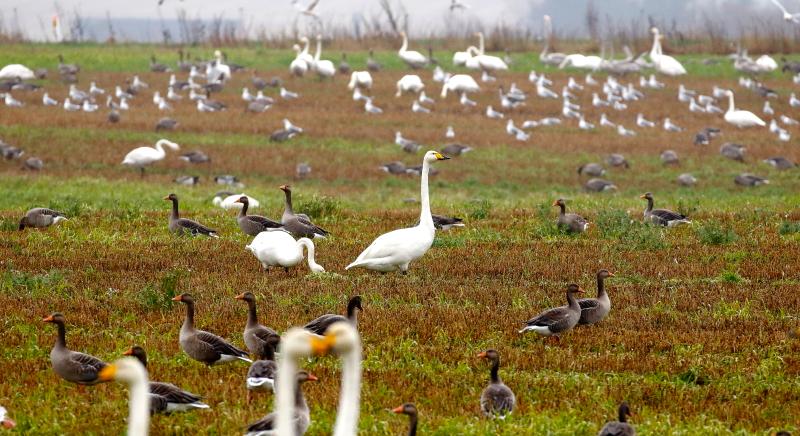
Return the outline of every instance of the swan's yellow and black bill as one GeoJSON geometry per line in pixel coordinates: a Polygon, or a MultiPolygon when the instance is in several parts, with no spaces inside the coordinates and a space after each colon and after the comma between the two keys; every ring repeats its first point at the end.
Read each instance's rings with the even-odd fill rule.
{"type": "Polygon", "coordinates": [[[115,364],[110,364],[102,368],[98,375],[98,380],[105,382],[114,380],[115,376],[116,376],[117,368],[115,364]]]}
{"type": "Polygon", "coordinates": [[[313,355],[323,355],[327,354],[336,343],[336,338],[333,336],[311,336],[309,340],[313,355]]]}
{"type": "Polygon", "coordinates": [[[446,156],[438,152],[435,152],[435,156],[437,159],[438,160],[447,160],[451,158],[446,156]]]}

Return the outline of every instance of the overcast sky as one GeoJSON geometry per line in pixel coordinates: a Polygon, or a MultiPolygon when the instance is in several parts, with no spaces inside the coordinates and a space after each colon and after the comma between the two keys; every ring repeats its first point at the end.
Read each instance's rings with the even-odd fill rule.
{"type": "MultiPolygon", "coordinates": [[[[105,19],[107,13],[112,19],[139,18],[150,20],[154,29],[159,27],[159,19],[174,20],[179,9],[185,9],[190,18],[210,18],[221,15],[228,19],[238,20],[243,16],[256,27],[262,27],[268,30],[289,29],[297,16],[290,0],[167,0],[159,7],[156,0],[0,0],[0,7],[5,27],[13,26],[15,12],[25,36],[41,40],[50,34],[50,18],[59,7],[67,17],[62,17],[66,33],[67,22],[74,11],[79,11],[82,17],[105,19]]],[[[565,33],[583,32],[586,6],[589,0],[460,0],[472,7],[468,11],[450,15],[447,10],[451,0],[390,0],[393,5],[402,2],[409,14],[412,33],[421,33],[441,28],[446,20],[480,21],[487,26],[500,22],[515,26],[525,26],[538,31],[541,25],[541,14],[552,14],[556,28],[565,33]]],[[[651,15],[667,21],[675,20],[680,25],[692,26],[700,24],[704,13],[724,21],[733,28],[755,16],[780,18],[779,10],[768,0],[593,0],[604,23],[607,15],[621,21],[651,15]]],[[[344,25],[350,24],[359,13],[369,17],[380,14],[377,0],[320,0],[316,10],[326,23],[344,25]]],[[[800,12],[800,0],[781,0],[791,12],[800,12]]],[[[301,4],[307,4],[311,0],[299,0],[301,4]]]]}

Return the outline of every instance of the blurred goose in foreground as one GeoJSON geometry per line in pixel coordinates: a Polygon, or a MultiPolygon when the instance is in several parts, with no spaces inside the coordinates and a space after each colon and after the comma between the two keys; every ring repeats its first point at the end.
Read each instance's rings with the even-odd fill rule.
{"type": "MultiPolygon", "coordinates": [[[[197,409],[206,409],[211,408],[207,405],[200,401],[201,397],[192,393],[185,391],[170,383],[149,381],[149,385],[150,410],[150,414],[179,412],[197,409]]],[[[139,346],[133,346],[123,353],[126,356],[131,356],[139,360],[143,367],[147,370],[147,355],[144,349],[139,346]]]]}
{"type": "Polygon", "coordinates": [[[604,319],[610,311],[611,307],[610,299],[605,289],[604,280],[615,275],[606,269],[602,269],[597,272],[597,298],[587,298],[578,300],[578,303],[581,308],[581,315],[579,320],[579,324],[584,325],[590,325],[598,323],[604,319]]]}
{"type": "Polygon", "coordinates": [[[773,157],[764,160],[764,162],[779,170],[784,170],[793,168],[795,165],[793,162],[783,157],[773,157]]]}
{"type": "Polygon", "coordinates": [[[44,318],[43,322],[51,323],[56,325],[58,330],[57,339],[50,353],[50,360],[54,371],[58,376],[67,381],[81,385],[93,385],[102,382],[98,376],[100,371],[107,366],[107,363],[93,356],[86,354],[70,350],[67,347],[65,336],[65,316],[59,312],[55,312],[49,316],[44,318]]]}
{"type": "Polygon", "coordinates": [[[169,217],[169,223],[168,227],[171,232],[181,236],[186,235],[195,236],[199,234],[216,238],[218,238],[217,232],[195,221],[184,218],[180,218],[178,202],[178,197],[174,193],[164,197],[164,201],[172,201],[172,211],[169,217]]]}
{"type": "Polygon", "coordinates": [[[553,204],[553,206],[558,206],[560,209],[556,223],[558,227],[569,232],[577,233],[581,233],[587,230],[589,226],[589,222],[585,220],[582,216],[572,213],[566,213],[566,207],[563,199],[557,199],[553,204]]]}
{"type": "Polygon", "coordinates": [[[418,413],[417,409],[413,403],[405,403],[391,410],[393,413],[402,414],[406,414],[409,418],[409,425],[408,436],[416,436],[417,432],[418,420],[418,413]]]}
{"type": "Polygon", "coordinates": [[[567,288],[567,305],[547,310],[532,318],[526,322],[526,327],[519,331],[522,333],[533,331],[542,336],[553,336],[557,337],[561,334],[571,329],[577,325],[580,319],[581,313],[581,308],[574,295],[585,291],[576,284],[570,284],[567,288]]]}
{"type": "Polygon", "coordinates": [[[247,212],[249,205],[249,198],[246,196],[241,196],[234,202],[242,204],[237,220],[239,228],[246,234],[252,236],[256,236],[260,233],[269,229],[275,229],[283,227],[280,223],[258,215],[248,215],[247,212]]]}
{"type": "Polygon", "coordinates": [[[23,230],[27,227],[36,228],[45,228],[58,223],[67,220],[65,214],[48,208],[33,208],[28,210],[21,220],[20,219],[18,230],[23,230]]]}
{"type": "Polygon", "coordinates": [[[584,186],[587,191],[594,192],[603,192],[608,191],[617,190],[617,186],[610,181],[598,178],[592,178],[587,181],[584,186]]]}
{"type": "Polygon", "coordinates": [[[490,383],[482,392],[480,399],[481,410],[485,416],[492,418],[497,417],[503,419],[507,415],[513,412],[515,405],[515,396],[512,390],[503,383],[498,373],[500,362],[499,353],[493,349],[489,349],[478,354],[477,357],[485,359],[491,362],[490,379],[490,383]]]}
{"type": "Polygon", "coordinates": [[[748,186],[758,186],[765,185],[770,183],[768,179],[749,173],[743,173],[734,177],[734,181],[737,185],[748,186]]]}
{"type": "Polygon", "coordinates": [[[635,436],[637,431],[629,424],[627,422],[627,417],[632,416],[632,414],[627,403],[626,402],[622,402],[619,407],[618,412],[618,421],[612,421],[605,424],[598,434],[598,436],[635,436]]]}
{"type": "MultiPolygon", "coordinates": [[[[296,383],[294,391],[294,403],[291,415],[291,424],[294,431],[294,435],[300,436],[305,434],[310,424],[310,410],[303,394],[302,384],[306,382],[319,380],[316,376],[305,371],[300,371],[296,373],[296,383]]],[[[278,421],[278,416],[277,412],[272,412],[264,417],[248,426],[245,436],[256,436],[277,435],[278,421]]]]}
{"type": "Polygon", "coordinates": [[[117,360],[113,363],[104,367],[99,373],[99,380],[106,382],[114,380],[127,383],[129,392],[129,415],[127,419],[127,436],[147,436],[149,428],[150,413],[151,407],[150,403],[152,397],[148,395],[148,374],[143,365],[136,358],[126,357],[117,360]]]}
{"type": "Polygon", "coordinates": [[[686,216],[667,209],[653,209],[654,201],[652,193],[648,192],[639,197],[647,201],[647,206],[644,212],[644,219],[655,224],[663,226],[671,227],[682,224],[691,224],[691,222],[686,216]]]}
{"type": "Polygon", "coordinates": [[[456,217],[452,217],[432,214],[435,229],[447,231],[455,227],[464,227],[463,219],[456,217]]]}
{"type": "Polygon", "coordinates": [[[276,331],[263,325],[258,322],[256,307],[256,299],[254,294],[248,291],[237,295],[234,299],[246,302],[248,306],[248,315],[247,320],[243,334],[243,340],[249,351],[258,358],[262,358],[274,352],[273,348],[276,346],[280,339],[280,337],[276,331]]]}
{"type": "Polygon", "coordinates": [[[305,237],[295,240],[289,232],[285,230],[285,225],[283,229],[269,229],[258,234],[246,248],[259,260],[265,271],[274,266],[283,267],[287,273],[289,268],[299,265],[304,260],[303,247],[307,252],[308,266],[312,273],[325,272],[324,268],[315,262],[315,248],[311,239],[305,237]]]}
{"type": "Polygon", "coordinates": [[[186,304],[186,316],[184,321],[180,330],[179,341],[181,348],[187,355],[193,359],[210,366],[217,364],[240,360],[250,363],[252,362],[247,356],[246,352],[235,347],[220,337],[211,333],[201,330],[197,330],[194,325],[194,317],[195,311],[194,301],[191,295],[187,293],[182,293],[171,300],[186,304]]]}
{"type": "Polygon", "coordinates": [[[290,233],[297,237],[314,238],[323,238],[329,235],[329,232],[314,224],[306,214],[297,214],[293,211],[292,200],[292,193],[290,185],[282,185],[278,188],[284,192],[285,196],[285,206],[281,221],[284,229],[290,233]]]}
{"type": "Polygon", "coordinates": [[[689,187],[693,186],[697,183],[697,179],[691,174],[687,173],[683,173],[678,176],[676,180],[679,185],[689,187]]]}
{"type": "Polygon", "coordinates": [[[274,391],[275,387],[275,380],[277,372],[277,363],[275,359],[274,347],[280,342],[280,337],[273,338],[271,337],[268,342],[268,346],[265,349],[265,354],[257,357],[251,365],[248,370],[246,381],[246,387],[248,390],[248,404],[251,399],[251,391],[271,390],[274,391]]]}
{"type": "Polygon", "coordinates": [[[358,311],[362,311],[362,298],[359,294],[349,299],[346,311],[346,316],[335,314],[325,314],[307,323],[303,328],[317,335],[324,335],[328,328],[332,325],[338,322],[347,322],[357,328],[358,322],[358,311]]]}

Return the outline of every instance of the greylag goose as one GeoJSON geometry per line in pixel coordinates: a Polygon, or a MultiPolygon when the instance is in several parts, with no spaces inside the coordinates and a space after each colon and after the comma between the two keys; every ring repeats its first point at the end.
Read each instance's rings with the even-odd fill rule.
{"type": "Polygon", "coordinates": [[[173,180],[175,184],[186,186],[194,186],[198,184],[200,179],[199,176],[182,175],[177,177],[173,180]]]}
{"type": "Polygon", "coordinates": [[[48,227],[61,221],[67,220],[66,216],[62,213],[48,208],[34,208],[27,211],[20,221],[18,229],[23,231],[26,227],[39,228],[43,228],[48,227]]]}
{"type": "Polygon", "coordinates": [[[349,300],[347,307],[346,317],[338,314],[325,314],[311,321],[304,326],[305,329],[319,335],[324,335],[329,326],[337,322],[348,322],[355,326],[358,324],[358,314],[356,310],[363,310],[362,305],[362,296],[356,295],[349,300]]]}
{"type": "Polygon", "coordinates": [[[594,192],[601,192],[617,190],[617,186],[610,181],[598,178],[592,178],[587,181],[584,186],[587,191],[594,192]]]}
{"type": "Polygon", "coordinates": [[[9,429],[13,428],[17,425],[16,424],[13,420],[8,417],[7,411],[4,407],[0,406],[0,425],[4,428],[9,429]]]}
{"type": "Polygon", "coordinates": [[[114,124],[119,122],[121,118],[120,114],[116,109],[112,109],[108,114],[107,119],[110,123],[114,124]]]}
{"type": "Polygon", "coordinates": [[[417,432],[418,418],[418,413],[417,409],[413,403],[405,403],[395,408],[391,411],[398,414],[406,414],[409,418],[409,425],[408,436],[416,436],[417,432]]]}
{"type": "Polygon", "coordinates": [[[606,162],[610,165],[614,167],[619,167],[621,166],[627,169],[631,166],[623,155],[614,153],[608,156],[606,162]]]}
{"type": "Polygon", "coordinates": [[[188,153],[183,154],[178,158],[184,161],[195,164],[200,163],[207,163],[211,161],[209,156],[203,152],[198,150],[195,150],[188,153]]]}
{"type": "Polygon", "coordinates": [[[677,178],[677,183],[682,186],[690,187],[695,185],[697,183],[697,179],[692,174],[688,173],[682,173],[684,174],[680,174],[677,178]]]}
{"type": "Polygon", "coordinates": [[[65,337],[65,318],[63,314],[56,312],[43,319],[43,322],[52,323],[56,325],[58,330],[58,335],[55,344],[50,353],[50,359],[54,372],[59,376],[65,380],[79,385],[92,385],[102,382],[98,377],[100,370],[107,366],[107,363],[91,355],[70,350],[67,347],[65,337]]]}
{"type": "MultiPolygon", "coordinates": [[[[300,436],[305,434],[310,424],[310,411],[302,390],[302,384],[309,381],[318,381],[317,377],[305,371],[298,371],[295,394],[295,403],[292,417],[292,421],[294,425],[294,434],[300,436]]],[[[247,436],[260,436],[272,434],[276,434],[278,416],[276,412],[272,412],[261,419],[249,425],[245,434],[247,436]]]]}
{"type": "Polygon", "coordinates": [[[434,224],[435,229],[442,230],[449,230],[454,227],[464,227],[463,219],[457,217],[453,217],[431,214],[434,224]]]}
{"type": "Polygon", "coordinates": [[[274,391],[275,387],[275,377],[278,371],[277,363],[275,360],[275,348],[278,344],[280,340],[280,336],[274,336],[269,338],[261,352],[265,353],[257,357],[248,370],[246,382],[246,386],[248,390],[248,403],[251,398],[251,391],[258,390],[265,390],[269,389],[274,391]]]}
{"type": "Polygon", "coordinates": [[[720,148],[720,153],[722,156],[735,161],[744,162],[745,149],[746,149],[744,145],[732,143],[724,143],[720,148]]]}
{"type": "Polygon", "coordinates": [[[367,62],[367,69],[372,72],[377,72],[381,70],[382,69],[382,65],[374,59],[373,52],[372,48],[369,51],[369,56],[367,62]]]}
{"type": "Polygon", "coordinates": [[[647,206],[644,212],[644,219],[658,225],[670,227],[682,224],[691,224],[691,221],[687,219],[687,217],[681,214],[665,209],[653,209],[654,202],[652,193],[648,192],[639,197],[647,200],[647,206]]]}
{"type": "Polygon", "coordinates": [[[249,351],[258,358],[262,358],[271,352],[274,346],[277,342],[272,341],[276,338],[279,342],[280,338],[278,333],[272,329],[260,324],[257,317],[255,295],[249,291],[236,296],[235,299],[245,301],[248,306],[248,316],[246,325],[243,334],[243,340],[249,351]]]}
{"type": "Polygon", "coordinates": [[[614,274],[605,269],[602,269],[597,272],[597,298],[589,298],[577,300],[581,310],[579,324],[586,325],[590,325],[598,323],[604,319],[610,311],[611,307],[610,299],[605,290],[604,284],[604,280],[610,277],[614,277],[614,274]]]}
{"type": "Polygon", "coordinates": [[[285,194],[285,208],[281,220],[283,228],[297,237],[304,237],[312,239],[316,237],[325,237],[329,235],[329,232],[313,224],[308,216],[304,214],[295,214],[292,207],[291,188],[289,185],[281,185],[280,188],[285,194]]]}
{"type": "Polygon", "coordinates": [[[173,130],[177,127],[178,123],[176,120],[169,118],[161,118],[157,123],[155,127],[155,131],[158,132],[162,130],[173,130]]]}
{"type": "Polygon", "coordinates": [[[448,144],[444,146],[441,150],[442,153],[450,157],[456,157],[468,152],[472,150],[472,148],[468,146],[456,143],[451,143],[453,144],[448,144]]]}
{"type": "Polygon", "coordinates": [[[626,402],[622,402],[619,407],[618,412],[618,421],[613,421],[609,422],[602,428],[598,434],[598,436],[635,436],[637,431],[629,424],[627,422],[627,417],[632,415],[628,405],[626,402]]]}
{"type": "Polygon", "coordinates": [[[768,184],[770,183],[768,179],[749,173],[743,173],[734,177],[734,181],[737,185],[748,186],[758,186],[768,184]]]}
{"type": "Polygon", "coordinates": [[[660,158],[664,165],[679,165],[679,158],[676,152],[672,150],[666,150],[661,153],[660,158]]]}
{"type": "Polygon", "coordinates": [[[795,164],[791,161],[783,157],[773,157],[764,160],[764,162],[779,170],[786,170],[795,167],[795,164]]]}
{"type": "Polygon", "coordinates": [[[497,417],[503,418],[508,414],[512,413],[515,406],[515,396],[511,389],[503,383],[498,374],[500,363],[499,353],[493,349],[489,349],[478,354],[478,358],[488,359],[491,363],[490,378],[490,383],[483,391],[480,398],[481,409],[485,416],[492,418],[497,417]]]}
{"type": "MultiPolygon", "coordinates": [[[[151,414],[163,413],[168,414],[174,412],[186,411],[196,409],[208,409],[209,406],[200,401],[201,397],[197,395],[181,389],[174,385],[169,383],[150,381],[149,384],[150,410],[151,414]]],[[[132,356],[139,360],[143,367],[147,369],[147,355],[144,349],[139,346],[134,346],[123,353],[126,356],[132,356]]]]}
{"type": "Polygon", "coordinates": [[[240,229],[246,234],[252,236],[257,236],[259,233],[268,229],[282,228],[281,224],[262,216],[254,215],[247,215],[247,211],[249,206],[249,200],[247,196],[242,196],[234,202],[242,204],[237,220],[240,229]]]}
{"type": "Polygon", "coordinates": [[[558,206],[560,209],[558,218],[556,223],[558,227],[569,232],[577,233],[581,233],[587,230],[589,226],[589,222],[580,215],[572,213],[567,214],[564,199],[558,199],[553,204],[553,206],[558,206]]]}
{"type": "Polygon", "coordinates": [[[187,309],[186,316],[180,331],[179,342],[182,349],[190,357],[209,366],[219,363],[224,363],[236,360],[241,360],[252,364],[252,361],[246,357],[248,353],[235,347],[220,337],[211,333],[196,329],[194,325],[194,300],[190,294],[184,293],[173,298],[172,300],[184,303],[187,309]]]}
{"type": "Polygon", "coordinates": [[[30,157],[24,161],[23,165],[23,169],[34,171],[39,171],[45,166],[41,158],[35,157],[30,157]]]}
{"type": "Polygon", "coordinates": [[[577,325],[580,319],[581,309],[575,297],[575,294],[586,292],[576,284],[569,284],[566,295],[568,304],[565,306],[549,309],[532,318],[526,322],[526,327],[519,331],[522,333],[529,331],[533,331],[543,336],[553,336],[557,337],[561,334],[571,329],[577,325]]]}
{"type": "Polygon", "coordinates": [[[184,235],[185,234],[193,236],[200,234],[216,238],[218,238],[217,232],[195,221],[184,218],[180,218],[179,213],[177,196],[173,193],[164,198],[165,201],[172,201],[172,211],[169,217],[169,223],[168,227],[171,232],[180,235],[184,235]]]}
{"type": "Polygon", "coordinates": [[[587,163],[589,164],[584,164],[580,166],[577,170],[578,174],[583,175],[587,175],[595,177],[599,177],[605,175],[606,171],[600,164],[594,163],[587,163]]]}

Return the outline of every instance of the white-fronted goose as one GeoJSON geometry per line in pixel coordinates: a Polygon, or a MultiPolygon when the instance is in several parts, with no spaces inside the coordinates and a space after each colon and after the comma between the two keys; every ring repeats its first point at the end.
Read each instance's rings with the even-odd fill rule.
{"type": "Polygon", "coordinates": [[[453,217],[431,214],[434,223],[434,227],[438,230],[443,230],[447,231],[454,227],[464,227],[463,219],[457,217],[453,217]]]}
{"type": "Polygon", "coordinates": [[[558,218],[556,223],[558,227],[569,232],[577,233],[581,233],[587,230],[589,226],[589,222],[580,215],[572,213],[566,213],[566,207],[563,199],[558,199],[553,204],[553,206],[558,206],[560,209],[558,218]]]}
{"type": "Polygon", "coordinates": [[[279,334],[272,329],[260,324],[257,317],[255,295],[250,292],[245,292],[236,296],[235,299],[245,301],[248,306],[248,316],[246,325],[243,334],[243,340],[250,353],[261,359],[273,352],[273,347],[278,344],[274,339],[280,340],[279,334]]]}
{"type": "Polygon", "coordinates": [[[653,209],[654,202],[652,193],[648,192],[639,197],[647,200],[647,206],[644,212],[644,219],[658,225],[670,227],[682,224],[691,224],[691,221],[684,215],[665,209],[653,209]]]}
{"type": "Polygon", "coordinates": [[[596,324],[604,319],[610,311],[611,307],[610,299],[604,287],[604,280],[609,277],[614,277],[614,274],[605,269],[601,269],[597,274],[597,290],[598,288],[597,298],[587,298],[578,300],[581,310],[579,324],[586,325],[596,324]]]}
{"type": "Polygon", "coordinates": [[[749,173],[743,173],[734,177],[734,181],[737,185],[746,186],[759,186],[764,185],[770,183],[768,179],[749,173]]]}
{"type": "Polygon", "coordinates": [[[637,431],[629,424],[627,422],[627,417],[632,415],[628,405],[626,402],[622,402],[619,407],[618,412],[618,421],[613,421],[609,422],[602,428],[598,434],[598,436],[635,436],[637,431]]]}
{"type": "Polygon", "coordinates": [[[249,200],[247,196],[241,196],[236,202],[242,204],[237,220],[240,229],[246,234],[252,236],[257,236],[259,233],[268,229],[274,229],[281,228],[282,224],[262,216],[254,215],[247,215],[247,211],[249,206],[249,200]]]}
{"type": "Polygon", "coordinates": [[[687,173],[683,173],[678,176],[676,180],[679,185],[689,187],[693,186],[697,183],[697,179],[691,174],[687,173]]]}
{"type": "Polygon", "coordinates": [[[52,323],[56,325],[58,330],[58,334],[55,344],[50,353],[50,359],[54,372],[59,376],[65,380],[80,385],[92,385],[102,382],[98,377],[100,370],[107,366],[107,363],[91,355],[70,350],[67,347],[65,337],[65,318],[63,314],[56,312],[43,319],[44,322],[52,323]]]}
{"type": "Polygon", "coordinates": [[[357,295],[350,299],[347,306],[346,317],[338,314],[325,314],[311,321],[304,326],[305,329],[319,335],[324,335],[329,326],[337,322],[348,322],[357,328],[358,320],[358,315],[357,310],[362,311],[362,300],[361,296],[357,295]]]}
{"type": "Polygon", "coordinates": [[[413,403],[405,403],[395,408],[391,411],[398,414],[406,414],[409,418],[409,425],[408,436],[416,436],[417,432],[418,420],[418,413],[417,409],[413,403]]]}
{"type": "Polygon", "coordinates": [[[606,172],[602,165],[595,163],[588,163],[580,166],[577,170],[578,174],[583,175],[587,175],[597,177],[603,176],[606,172]]]}
{"type": "Polygon", "coordinates": [[[194,300],[190,294],[184,293],[171,299],[186,304],[186,316],[180,331],[179,341],[182,349],[187,355],[196,360],[210,366],[215,364],[241,360],[252,364],[252,361],[246,357],[248,353],[235,347],[220,337],[211,333],[205,331],[199,330],[194,327],[194,300]]]}
{"type": "Polygon", "coordinates": [[[598,178],[592,178],[587,181],[584,186],[587,191],[594,192],[599,192],[612,191],[617,190],[617,186],[610,181],[598,178]]]}
{"type": "MultiPolygon", "coordinates": [[[[305,434],[310,424],[310,411],[302,390],[302,384],[309,381],[318,381],[317,377],[305,371],[300,371],[296,374],[297,379],[295,393],[295,402],[292,415],[292,422],[294,429],[294,435],[301,436],[305,434]]],[[[261,419],[249,425],[245,434],[247,436],[261,436],[277,434],[277,429],[278,413],[272,412],[261,419]]]]}
{"type": "Polygon", "coordinates": [[[556,336],[569,330],[576,326],[579,321],[581,313],[581,309],[575,297],[576,294],[585,292],[576,284],[570,284],[567,289],[566,297],[568,304],[565,306],[549,309],[532,318],[526,322],[526,327],[519,331],[522,333],[529,331],[533,331],[543,336],[556,336]]]}
{"type": "Polygon", "coordinates": [[[785,170],[790,169],[795,167],[795,163],[783,157],[773,157],[764,160],[764,162],[779,170],[785,170]]]}
{"type": "Polygon", "coordinates": [[[62,221],[67,220],[65,214],[48,208],[34,208],[27,211],[20,221],[18,229],[23,231],[26,227],[39,228],[45,228],[62,221]]]}
{"type": "Polygon", "coordinates": [[[168,227],[171,232],[180,235],[189,235],[194,236],[200,234],[216,238],[218,238],[217,232],[195,221],[184,218],[180,218],[179,213],[177,196],[173,193],[164,198],[165,201],[172,201],[172,211],[169,217],[169,223],[168,227]]]}
{"type": "Polygon", "coordinates": [[[292,193],[290,185],[282,185],[279,187],[285,194],[285,208],[281,219],[281,223],[286,230],[297,237],[304,237],[312,239],[316,237],[325,237],[329,235],[329,232],[313,224],[308,216],[304,214],[295,214],[292,205],[292,193]]]}
{"type": "Polygon", "coordinates": [[[515,396],[512,390],[502,382],[498,373],[500,362],[499,353],[493,349],[489,349],[478,354],[478,358],[488,359],[491,363],[490,378],[490,383],[482,392],[480,399],[481,410],[485,416],[492,418],[498,417],[503,418],[508,414],[512,413],[515,406],[515,396]]]}
{"type": "Polygon", "coordinates": [[[8,417],[8,414],[6,408],[2,406],[0,406],[0,425],[4,428],[9,429],[13,428],[17,425],[16,424],[12,419],[8,417]]]}
{"type": "Polygon", "coordinates": [[[745,146],[740,144],[730,143],[724,143],[720,148],[720,153],[722,156],[735,161],[744,162],[745,146]]]}
{"type": "MultiPolygon", "coordinates": [[[[210,407],[202,402],[200,396],[181,389],[174,385],[169,383],[149,381],[150,410],[150,414],[179,412],[197,409],[208,409],[210,407]]],[[[147,369],[147,355],[144,349],[139,346],[134,346],[123,353],[126,356],[132,356],[139,360],[142,365],[147,369]]]]}

